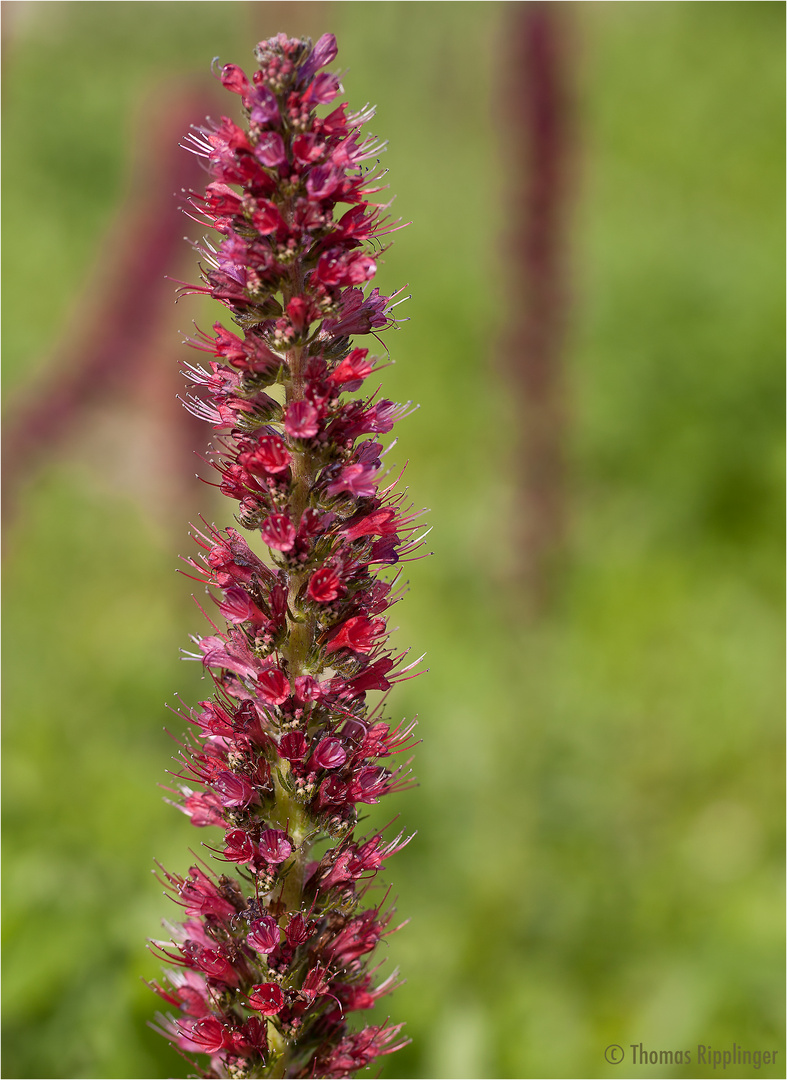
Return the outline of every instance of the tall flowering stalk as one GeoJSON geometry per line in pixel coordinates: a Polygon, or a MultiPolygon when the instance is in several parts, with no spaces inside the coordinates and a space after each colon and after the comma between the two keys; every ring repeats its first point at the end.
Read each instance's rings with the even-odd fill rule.
{"type": "Polygon", "coordinates": [[[180,749],[178,805],[197,827],[216,826],[224,832],[208,845],[222,865],[216,873],[201,862],[185,878],[162,870],[164,882],[188,918],[154,949],[175,966],[157,991],[179,1014],[158,1016],[160,1030],[185,1053],[210,1055],[199,1074],[208,1077],[344,1077],[404,1045],[399,1025],[357,1027],[350,1019],[396,987],[396,971],[380,981],[369,957],[392,926],[386,893],[364,903],[377,870],[408,840],[357,834],[358,808],[409,784],[408,762],[397,767],[395,756],[410,749],[414,723],[388,727],[379,704],[367,705],[368,691],[386,691],[415,667],[389,648],[385,613],[400,594],[396,572],[377,577],[419,547],[415,518],[380,463],[384,452],[379,440],[412,406],[353,394],[377,368],[366,347],[351,347],[350,338],[392,326],[393,298],[368,289],[382,245],[377,238],[393,230],[382,205],[370,201],[381,185],[376,160],[383,146],[360,130],[374,110],[323,109],[341,90],[337,76],[322,71],[337,55],[335,38],[326,34],[316,44],[279,35],[256,46],[258,69],[251,80],[234,64],[220,70],[222,84],[241,98],[247,127],[226,118],[192,132],[187,147],[203,157],[213,178],[204,195],[190,194],[191,207],[221,238],[202,247],[204,285],[191,290],[208,294],[226,305],[243,336],[219,324],[190,343],[217,359],[187,371],[197,388],[188,406],[220,432],[213,452],[222,492],[239,503],[237,521],[269,548],[265,562],[235,528],[199,532],[200,557],[188,562],[209,588],[227,627],[195,641],[215,684],[215,696],[183,715],[196,729],[180,749]]]}

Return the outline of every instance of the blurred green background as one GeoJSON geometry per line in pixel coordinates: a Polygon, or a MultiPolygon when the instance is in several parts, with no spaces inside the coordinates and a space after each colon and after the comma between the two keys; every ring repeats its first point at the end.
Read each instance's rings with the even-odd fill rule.
{"type": "MultiPolygon", "coordinates": [[[[505,317],[506,127],[500,122],[505,46],[518,3],[186,3],[23,3],[4,4],[4,362],[6,430],[57,381],[62,345],[117,333],[89,320],[133,188],[134,162],[153,122],[185,83],[211,94],[210,58],[251,66],[253,43],[272,33],[337,33],[350,103],[376,102],[397,213],[409,222],[380,270],[384,290],[408,284],[407,323],[386,338],[396,365],[384,371],[385,393],[423,406],[398,433],[413,502],[430,507],[434,558],[410,565],[411,594],[395,610],[399,641],[427,651],[431,673],[397,689],[393,716],[420,714],[419,788],[373,811],[419,833],[389,869],[400,917],[411,921],[386,947],[386,970],[399,965],[408,982],[385,1006],[414,1041],[384,1065],[383,1077],[600,1077],[625,1075],[603,1059],[607,1044],[693,1051],[691,1067],[624,1066],[626,1076],[715,1076],[696,1062],[696,1044],[779,1051],[779,1065],[758,1075],[784,1076],[782,928],[782,466],[784,6],[774,3],[555,3],[571,45],[576,150],[569,243],[573,305],[565,352],[568,539],[548,606],[535,618],[516,586],[514,447],[520,415],[498,352],[505,317]]],[[[66,443],[40,436],[41,467],[4,452],[25,483],[6,517],[4,730],[4,1077],[159,1077],[183,1075],[183,1063],[146,1025],[156,1001],[139,979],[158,972],[143,943],[174,910],[149,872],[154,857],[182,872],[204,836],[159,798],[173,746],[162,730],[176,691],[191,703],[209,691],[177,653],[203,625],[186,580],[174,574],[178,553],[191,554],[188,517],[231,521],[189,463],[173,480],[155,379],[145,374],[135,392],[85,409],[66,443]]],[[[150,330],[168,372],[188,357],[176,332],[217,316],[188,301],[150,330]]],[[[185,246],[170,274],[194,279],[194,258],[185,246]]]]}

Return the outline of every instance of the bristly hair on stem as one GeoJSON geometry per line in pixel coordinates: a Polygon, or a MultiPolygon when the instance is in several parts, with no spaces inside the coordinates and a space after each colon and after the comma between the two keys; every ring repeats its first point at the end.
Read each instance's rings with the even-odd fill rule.
{"type": "Polygon", "coordinates": [[[386,610],[402,596],[395,564],[417,556],[425,536],[382,464],[382,436],[413,409],[372,395],[353,396],[382,364],[350,339],[393,326],[396,298],[368,288],[384,245],[378,239],[399,227],[372,198],[381,188],[377,157],[385,145],[361,131],[374,110],[326,109],[342,90],[337,76],[323,71],[337,56],[336,38],[326,33],[317,43],[279,35],[256,46],[253,78],[231,63],[217,70],[223,86],[240,98],[245,125],[224,118],[192,130],[183,145],[203,159],[212,178],[204,193],[189,192],[187,212],[219,235],[200,244],[202,283],[182,290],[208,294],[226,306],[239,332],[216,321],[212,335],[198,330],[190,344],[213,357],[207,368],[189,363],[185,372],[194,388],[184,404],[217,432],[210,459],[221,492],[238,503],[235,523],[259,536],[270,556],[263,560],[235,527],[205,526],[194,535],[200,553],[187,561],[190,576],[204,584],[227,627],[195,640],[197,658],[212,675],[215,696],[177,714],[194,726],[178,750],[171,801],[197,826],[223,830],[205,846],[220,864],[215,871],[199,859],[185,877],[160,869],[162,883],[185,912],[185,921],[151,946],[172,967],[155,990],[173,1011],[158,1015],[157,1027],[205,1077],[346,1077],[406,1044],[400,1024],[358,1025],[351,1018],[397,987],[397,971],[378,980],[370,955],[391,928],[393,911],[385,896],[376,905],[363,904],[379,869],[410,840],[402,832],[385,842],[382,831],[358,836],[358,808],[411,785],[409,766],[414,721],[391,727],[383,718],[387,691],[419,666],[389,648],[386,610]],[[375,706],[366,702],[372,690],[384,694],[375,706]]]}

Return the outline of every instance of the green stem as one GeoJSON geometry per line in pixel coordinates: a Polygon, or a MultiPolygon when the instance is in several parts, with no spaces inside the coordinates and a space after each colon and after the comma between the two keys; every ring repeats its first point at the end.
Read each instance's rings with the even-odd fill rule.
{"type": "MultiPolygon", "coordinates": [[[[275,799],[274,812],[279,827],[288,830],[294,850],[280,898],[287,911],[300,911],[303,903],[304,876],[311,845],[306,839],[310,828],[309,816],[304,806],[287,790],[278,777],[274,776],[275,799]]],[[[314,615],[300,608],[298,596],[308,576],[308,570],[299,568],[289,571],[288,610],[288,631],[286,643],[281,649],[290,682],[303,673],[313,646],[316,627],[314,615]]],[[[307,506],[316,471],[312,454],[305,450],[294,450],[292,454],[289,516],[296,529],[307,506]]],[[[289,377],[285,384],[285,401],[287,405],[303,400],[305,387],[304,373],[305,359],[303,346],[296,346],[286,354],[289,377]]],[[[273,1025],[269,1024],[270,1047],[281,1052],[267,1076],[285,1078],[290,1061],[290,1047],[273,1025]]],[[[281,770],[285,780],[289,771],[289,762],[281,761],[281,770]]]]}

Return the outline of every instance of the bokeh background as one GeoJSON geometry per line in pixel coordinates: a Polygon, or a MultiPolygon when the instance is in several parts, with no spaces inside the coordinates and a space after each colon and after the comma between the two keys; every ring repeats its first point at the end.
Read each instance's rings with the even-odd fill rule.
{"type": "Polygon", "coordinates": [[[779,1065],[758,1075],[783,1076],[781,604],[784,7],[778,3],[32,2],[3,3],[5,512],[4,1077],[161,1077],[183,1075],[183,1062],[145,1025],[156,1003],[142,981],[158,971],[143,943],[173,911],[150,872],[153,857],[182,872],[204,836],[161,799],[172,747],[165,704],[206,696],[200,673],[177,654],[203,626],[176,558],[191,553],[187,521],[230,523],[194,454],[209,438],[178,409],[180,332],[217,317],[194,299],[173,306],[173,278],[195,280],[195,263],[172,192],[203,181],[177,143],[191,122],[238,107],[209,76],[212,56],[249,66],[254,42],[273,33],[336,34],[350,102],[376,101],[396,212],[411,224],[384,259],[379,284],[411,292],[401,329],[389,333],[385,393],[423,406],[399,432],[413,502],[431,508],[433,558],[410,565],[411,595],[397,608],[398,640],[428,654],[430,674],[397,688],[392,714],[421,716],[417,788],[374,810],[377,823],[394,815],[419,834],[389,869],[405,930],[389,940],[385,960],[408,978],[384,1010],[406,1021],[413,1044],[384,1064],[383,1077],[618,1077],[603,1055],[608,1043],[693,1051],[691,1067],[626,1067],[626,1076],[703,1076],[695,1044],[779,1051],[779,1065]]]}

